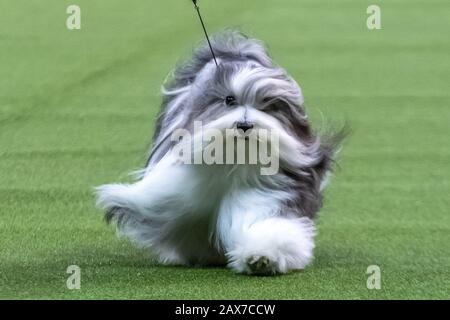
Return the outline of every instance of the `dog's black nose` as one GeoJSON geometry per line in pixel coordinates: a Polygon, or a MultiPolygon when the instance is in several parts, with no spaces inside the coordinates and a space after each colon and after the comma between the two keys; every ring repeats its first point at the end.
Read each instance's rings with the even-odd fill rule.
{"type": "Polygon", "coordinates": [[[244,133],[249,130],[253,128],[253,124],[249,122],[245,121],[241,122],[237,122],[236,126],[238,130],[239,129],[243,130],[244,133]]]}

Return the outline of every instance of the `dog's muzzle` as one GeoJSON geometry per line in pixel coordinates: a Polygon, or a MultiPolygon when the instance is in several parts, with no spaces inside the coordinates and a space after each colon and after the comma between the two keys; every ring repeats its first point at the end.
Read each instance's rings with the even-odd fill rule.
{"type": "Polygon", "coordinates": [[[254,127],[253,123],[247,121],[243,121],[241,122],[237,122],[236,124],[236,128],[242,130],[245,134],[245,132],[250,130],[254,127]]]}

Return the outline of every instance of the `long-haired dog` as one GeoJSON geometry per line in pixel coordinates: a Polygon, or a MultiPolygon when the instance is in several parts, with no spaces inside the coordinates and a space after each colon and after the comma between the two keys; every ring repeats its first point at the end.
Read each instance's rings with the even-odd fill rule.
{"type": "MultiPolygon", "coordinates": [[[[321,206],[323,189],[339,139],[339,135],[324,138],[314,133],[305,113],[301,89],[285,70],[274,64],[262,43],[235,31],[225,31],[214,36],[211,41],[217,60],[216,64],[207,45],[202,45],[194,51],[192,58],[177,67],[163,90],[163,101],[154,136],[153,145],[146,167],[142,170],[136,183],[103,185],[97,189],[97,204],[106,211],[106,221],[116,221],[119,232],[138,244],[149,249],[165,264],[199,265],[226,264],[235,271],[250,274],[276,274],[304,268],[312,260],[313,254],[315,229],[313,220],[321,206]],[[266,130],[276,134],[277,140],[261,135],[257,137],[256,142],[267,142],[271,149],[270,157],[279,161],[279,169],[269,174],[262,174],[262,163],[224,163],[220,157],[213,163],[187,163],[180,160],[179,145],[193,145],[200,134],[194,131],[197,122],[204,128],[213,129],[228,137],[234,132],[236,140],[249,144],[249,132],[266,130]],[[172,138],[177,129],[192,135],[192,140],[172,138]]],[[[195,157],[207,148],[207,144],[191,148],[192,153],[187,159],[195,157]]],[[[228,155],[239,152],[237,146],[226,147],[228,155]]]]}

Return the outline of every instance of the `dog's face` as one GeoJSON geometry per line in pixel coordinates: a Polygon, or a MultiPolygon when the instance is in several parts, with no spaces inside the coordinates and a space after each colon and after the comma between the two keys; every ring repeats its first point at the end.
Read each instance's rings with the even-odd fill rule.
{"type": "Polygon", "coordinates": [[[156,127],[153,150],[148,162],[149,168],[154,164],[159,162],[176,143],[171,137],[175,131],[181,129],[194,133],[196,124],[200,122],[203,127],[217,130],[223,132],[234,129],[242,136],[261,129],[277,133],[279,141],[276,151],[281,168],[301,176],[303,170],[312,170],[319,181],[329,167],[334,146],[325,144],[312,131],[303,106],[304,100],[300,87],[284,69],[274,64],[262,43],[257,40],[248,38],[237,32],[225,32],[213,38],[211,43],[217,58],[216,66],[208,46],[204,45],[196,49],[191,59],[178,66],[174,71],[170,81],[165,86],[163,90],[164,98],[160,116],[156,127]]]}
{"type": "Polygon", "coordinates": [[[302,106],[303,100],[301,90],[295,81],[280,67],[265,66],[253,60],[219,60],[219,66],[210,61],[199,73],[190,87],[189,94],[186,98],[188,106],[186,115],[188,123],[187,127],[192,127],[194,121],[200,121],[206,126],[210,125],[219,130],[236,128],[244,131],[262,129],[280,131],[298,139],[307,141],[310,137],[310,128],[302,106]]]}

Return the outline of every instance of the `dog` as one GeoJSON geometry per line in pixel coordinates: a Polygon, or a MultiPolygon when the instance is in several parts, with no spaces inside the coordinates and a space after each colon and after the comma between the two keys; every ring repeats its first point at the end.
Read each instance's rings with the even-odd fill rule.
{"type": "Polygon", "coordinates": [[[225,265],[237,272],[254,275],[272,275],[305,268],[313,259],[315,228],[314,219],[322,205],[322,193],[334,162],[334,157],[342,139],[339,134],[318,135],[313,130],[306,114],[302,92],[296,81],[272,61],[264,44],[235,30],[225,30],[211,37],[211,45],[216,56],[212,56],[208,44],[202,44],[194,50],[191,58],[176,67],[162,89],[163,100],[153,139],[153,144],[146,166],[138,173],[137,182],[130,184],[110,184],[97,187],[97,205],[106,212],[105,217],[108,222],[115,222],[119,233],[154,253],[162,264],[188,265],[192,266],[225,265]],[[222,159],[239,150],[235,145],[224,155],[219,155],[214,163],[187,163],[180,160],[179,146],[190,152],[184,159],[192,159],[207,149],[203,140],[193,148],[199,136],[195,129],[197,123],[227,137],[232,136],[247,146],[250,142],[250,132],[261,130],[272,132],[278,139],[269,139],[267,134],[256,137],[255,142],[266,142],[271,150],[270,155],[280,160],[275,173],[262,174],[263,164],[258,160],[254,163],[223,163],[222,159]],[[191,139],[172,138],[177,130],[191,135],[191,139]]]}

